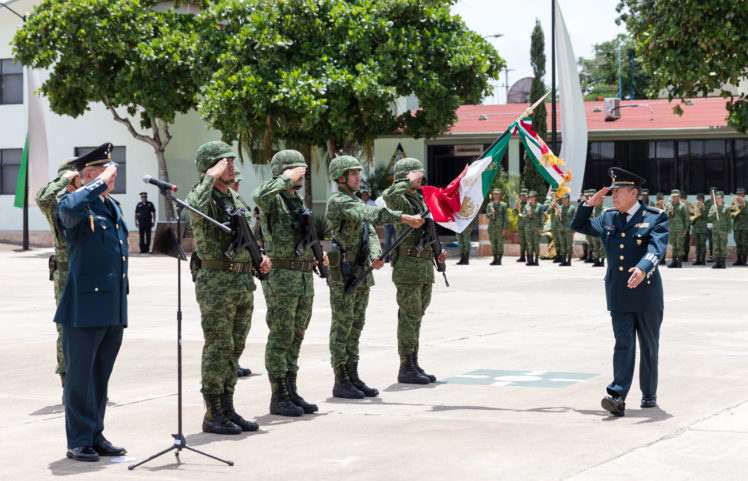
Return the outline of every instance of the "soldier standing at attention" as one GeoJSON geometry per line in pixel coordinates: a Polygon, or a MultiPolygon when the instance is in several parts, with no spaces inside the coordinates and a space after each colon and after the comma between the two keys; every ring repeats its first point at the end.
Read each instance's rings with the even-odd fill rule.
{"type": "MultiPolygon", "coordinates": [[[[436,377],[426,373],[419,365],[418,358],[420,329],[423,317],[431,299],[432,285],[434,283],[433,248],[418,250],[419,243],[426,234],[421,226],[418,231],[411,233],[398,247],[391,256],[392,278],[397,290],[398,316],[398,353],[400,357],[400,366],[398,374],[398,383],[425,384],[436,381],[436,377]]],[[[413,215],[423,213],[427,209],[420,190],[424,171],[421,162],[414,158],[402,158],[395,164],[395,179],[392,185],[383,192],[383,198],[390,209],[413,215]]],[[[398,237],[408,228],[401,224],[395,224],[398,237]]],[[[438,254],[438,262],[444,262],[447,257],[446,249],[438,254]]]]}
{"type": "Polygon", "coordinates": [[[56,225],[67,241],[69,269],[54,320],[63,326],[63,346],[66,374],[64,389],[65,421],[67,440],[67,457],[79,461],[98,461],[100,456],[121,456],[127,453],[124,448],[113,446],[103,435],[109,378],[122,342],[123,331],[127,324],[127,295],[129,291],[127,237],[128,232],[119,203],[108,195],[114,188],[118,165],[111,161],[112,144],[105,143],[90,152],[70,161],[85,185],[61,197],[57,207],[56,225]]]}
{"type": "Polygon", "coordinates": [[[570,224],[576,212],[576,207],[570,204],[570,195],[567,193],[562,196],[562,205],[560,208],[560,217],[561,215],[557,244],[556,244],[562,259],[560,266],[571,266],[571,261],[573,253],[573,233],[570,224]]]}
{"type": "Polygon", "coordinates": [[[455,265],[469,265],[469,260],[471,248],[471,236],[473,227],[477,221],[477,215],[462,232],[456,234],[456,238],[459,247],[460,259],[455,265]]]}
{"type": "Polygon", "coordinates": [[[688,262],[688,259],[690,251],[691,231],[691,227],[689,219],[690,205],[687,199],[688,195],[685,190],[680,190],[680,197],[681,201],[680,203],[684,205],[686,213],[686,218],[685,231],[683,245],[683,254],[681,260],[683,262],[688,262]]]}
{"type": "MultiPolygon", "coordinates": [[[[709,263],[714,261],[713,253],[714,249],[714,244],[712,236],[712,223],[708,221],[707,226],[707,241],[709,253],[709,263]]],[[[712,196],[712,192],[716,193],[717,189],[716,187],[710,187],[705,204],[706,209],[709,214],[712,210],[713,203],[712,196]]]]}
{"type": "MultiPolygon", "coordinates": [[[[593,249],[593,256],[594,260],[593,267],[604,267],[605,261],[606,256],[604,246],[602,241],[598,236],[594,236],[591,238],[593,249]]],[[[605,209],[602,203],[595,206],[593,213],[593,217],[600,217],[603,213],[605,209]]],[[[590,192],[590,197],[596,193],[593,188],[590,192]]]]}
{"type": "Polygon", "coordinates": [[[504,237],[508,224],[508,215],[507,204],[501,201],[501,192],[498,188],[494,188],[491,195],[492,199],[486,206],[486,215],[489,219],[488,228],[489,237],[492,249],[493,260],[489,265],[501,265],[504,249],[504,237]]]}
{"type": "MultiPolygon", "coordinates": [[[[594,236],[585,236],[585,244],[583,245],[584,253],[584,263],[594,263],[594,236]]],[[[581,205],[588,200],[596,191],[587,189],[583,193],[582,202],[578,204],[581,205]]],[[[593,217],[596,215],[593,209],[592,216],[593,217]]]]}
{"type": "Polygon", "coordinates": [[[680,202],[679,198],[680,194],[680,190],[674,189],[671,192],[671,203],[667,205],[666,211],[668,219],[670,232],[671,258],[671,262],[668,267],[680,268],[682,266],[681,262],[683,254],[684,242],[686,231],[689,224],[688,212],[684,204],[680,202]]]}
{"type": "MultiPolygon", "coordinates": [[[[217,434],[239,434],[243,431],[256,431],[258,424],[246,420],[236,412],[233,403],[237,374],[238,361],[244,349],[251,322],[255,285],[252,275],[253,266],[250,253],[245,249],[238,251],[232,260],[225,254],[233,239],[232,234],[227,233],[197,214],[190,212],[196,250],[194,255],[199,263],[194,274],[196,298],[200,308],[204,343],[201,362],[202,392],[207,409],[202,424],[202,431],[217,434]]],[[[196,166],[201,178],[186,198],[186,203],[221,223],[231,221],[230,211],[239,208],[246,208],[247,223],[251,218],[251,211],[239,195],[230,188],[235,178],[233,162],[235,155],[229,145],[217,140],[200,145],[196,155],[196,166]]],[[[271,266],[269,259],[263,255],[261,271],[267,273],[271,266]]]]}
{"type": "Polygon", "coordinates": [[[668,242],[668,226],[667,217],[661,210],[646,206],[642,201],[637,201],[639,190],[646,181],[637,175],[615,167],[608,170],[612,180],[611,187],[604,187],[579,207],[571,225],[573,230],[589,235],[599,236],[602,240],[609,260],[605,282],[607,306],[611,316],[615,342],[613,361],[614,380],[607,386],[607,395],[601,401],[601,406],[615,416],[623,416],[625,411],[625,400],[632,384],[635,363],[637,334],[640,346],[639,380],[642,397],[640,407],[653,409],[657,404],[659,334],[664,310],[662,281],[657,266],[664,259],[668,242]],[[611,191],[615,208],[606,210],[601,216],[590,218],[592,206],[602,204],[607,193],[611,191]]]}
{"type": "Polygon", "coordinates": [[[147,192],[141,192],[140,197],[141,201],[137,205],[135,211],[135,225],[139,228],[140,248],[140,253],[150,253],[151,233],[152,226],[155,224],[156,216],[156,212],[154,204],[147,199],[147,192]]]}
{"type": "Polygon", "coordinates": [[[721,191],[716,191],[716,205],[713,205],[709,213],[708,218],[709,222],[712,223],[712,237],[714,245],[714,250],[715,264],[712,268],[725,268],[727,241],[732,225],[732,219],[730,215],[730,207],[724,204],[724,193],[721,191]]]}
{"type": "MultiPolygon", "coordinates": [[[[49,223],[54,243],[55,252],[49,259],[50,278],[53,282],[55,301],[59,303],[65,283],[68,263],[67,243],[62,233],[55,224],[55,220],[58,203],[61,196],[60,191],[64,189],[66,193],[71,193],[80,187],[80,177],[76,169],[68,163],[74,158],[67,158],[60,164],[56,178],[50,182],[37,193],[36,198],[37,204],[49,223]]],[[[56,344],[57,360],[56,373],[60,375],[63,389],[65,381],[65,367],[62,343],[62,324],[56,324],[58,335],[56,344]]]]}
{"type": "Polygon", "coordinates": [[[310,246],[299,254],[296,250],[304,238],[306,233],[300,219],[305,210],[304,202],[298,191],[303,185],[307,164],[302,154],[294,150],[281,150],[274,155],[270,164],[272,178],[260,185],[252,194],[253,200],[259,208],[266,253],[271,259],[272,266],[269,282],[275,292],[271,292],[266,282],[263,286],[267,307],[266,320],[269,330],[265,354],[265,363],[271,387],[270,413],[285,416],[299,416],[316,412],[319,407],[305,401],[297,392],[298,359],[301,345],[311,318],[314,295],[313,276],[312,272],[316,261],[310,246]]]}
{"type": "Polygon", "coordinates": [[[696,257],[693,265],[705,265],[706,249],[706,239],[708,218],[707,220],[708,213],[704,201],[705,196],[702,192],[696,195],[696,201],[694,204],[694,212],[691,223],[692,227],[696,257]]]}
{"type": "Polygon", "coordinates": [[[360,172],[362,168],[360,162],[353,156],[339,156],[332,161],[329,168],[330,180],[337,184],[338,190],[332,193],[327,204],[326,218],[333,233],[333,242],[330,257],[330,301],[332,316],[329,342],[332,366],[335,376],[333,397],[357,399],[378,396],[379,391],[366,385],[360,378],[358,372],[360,336],[364,326],[370,288],[375,283],[371,272],[352,293],[346,294],[346,287],[369,266],[379,270],[385,263],[380,257],[381,249],[375,226],[401,222],[417,229],[424,223],[421,217],[409,215],[383,207],[370,206],[358,201],[355,195],[359,188],[361,180],[360,172]]]}
{"type": "Polygon", "coordinates": [[[539,254],[539,243],[545,219],[545,216],[541,205],[537,204],[537,191],[529,191],[529,202],[525,207],[525,213],[526,213],[524,225],[528,256],[526,266],[537,266],[539,254]]]}
{"type": "Polygon", "coordinates": [[[735,204],[733,214],[733,221],[734,237],[736,245],[737,259],[733,265],[738,266],[744,266],[748,265],[747,261],[748,253],[748,207],[745,200],[745,191],[743,187],[738,187],[736,191],[735,204]]]}
{"type": "Polygon", "coordinates": [[[641,200],[648,206],[654,206],[654,202],[649,199],[649,193],[648,189],[642,189],[641,192],[641,200]]]}
{"type": "Polygon", "coordinates": [[[520,201],[515,204],[515,215],[517,215],[517,222],[518,240],[520,247],[520,256],[515,262],[525,262],[526,260],[527,243],[524,225],[525,225],[526,215],[527,196],[528,192],[527,189],[521,189],[520,194],[520,201]]]}

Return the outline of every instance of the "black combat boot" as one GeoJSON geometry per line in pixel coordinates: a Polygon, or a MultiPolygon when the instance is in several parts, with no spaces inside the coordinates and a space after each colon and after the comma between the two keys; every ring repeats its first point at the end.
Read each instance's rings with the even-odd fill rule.
{"type": "Polygon", "coordinates": [[[533,264],[534,266],[538,266],[539,264],[539,254],[535,254],[533,264]]]}
{"type": "Polygon", "coordinates": [[[363,393],[365,397],[376,397],[379,395],[379,391],[375,388],[372,388],[366,385],[360,378],[357,370],[358,362],[351,362],[346,365],[346,371],[352,384],[359,390],[363,393]]]}
{"type": "Polygon", "coordinates": [[[466,252],[465,261],[465,265],[469,265],[470,252],[468,252],[467,254],[466,252]]]}
{"type": "Polygon", "coordinates": [[[227,418],[224,413],[221,401],[222,394],[205,394],[203,395],[206,406],[206,413],[203,420],[202,427],[203,432],[210,433],[232,435],[241,434],[242,428],[227,418]]]}
{"type": "Polygon", "coordinates": [[[297,378],[297,373],[295,372],[287,371],[285,377],[286,388],[292,403],[301,408],[305,414],[310,414],[318,411],[318,405],[306,402],[298,393],[296,384],[297,378]]]}
{"type": "Polygon", "coordinates": [[[689,258],[689,257],[688,253],[685,253],[682,257],[680,261],[683,262],[688,262],[689,258]]]}
{"type": "Polygon", "coordinates": [[[671,261],[667,266],[669,268],[673,268],[677,267],[677,262],[674,256],[673,258],[672,256],[671,261]]]}
{"type": "Polygon", "coordinates": [[[731,265],[736,266],[741,266],[742,264],[742,254],[738,254],[736,258],[736,261],[731,265]]]}
{"type": "Polygon", "coordinates": [[[270,414],[293,417],[297,417],[303,415],[303,409],[292,402],[285,384],[285,376],[282,378],[278,378],[268,377],[271,385],[271,399],[269,407],[270,414]]]}
{"type": "Polygon", "coordinates": [[[362,399],[366,396],[362,391],[352,384],[351,380],[348,375],[345,364],[343,365],[334,367],[335,381],[332,393],[334,397],[353,399],[362,399]]]}
{"type": "Polygon", "coordinates": [[[414,354],[410,354],[403,358],[401,356],[401,362],[398,374],[398,382],[408,384],[430,384],[430,378],[419,372],[414,361],[414,354]]]}
{"type": "Polygon", "coordinates": [[[501,255],[498,255],[497,260],[498,260],[497,265],[502,265],[502,260],[503,254],[499,254],[501,255]]]}
{"type": "Polygon", "coordinates": [[[515,261],[518,262],[524,262],[526,261],[525,254],[525,250],[521,250],[521,254],[519,258],[515,261]]]}
{"type": "Polygon", "coordinates": [[[233,399],[234,393],[224,392],[221,399],[222,403],[223,412],[226,418],[241,428],[241,430],[246,432],[259,430],[258,424],[246,420],[235,411],[233,403],[233,399]]]}
{"type": "Polygon", "coordinates": [[[533,254],[529,252],[527,254],[527,258],[526,265],[529,266],[533,266],[534,264],[533,258],[533,254]]]}
{"type": "Polygon", "coordinates": [[[585,263],[594,263],[595,261],[594,255],[590,252],[585,260],[585,263]]]}
{"type": "Polygon", "coordinates": [[[237,377],[245,377],[251,375],[251,369],[247,368],[244,368],[239,365],[237,365],[237,377]]]}
{"type": "Polygon", "coordinates": [[[561,256],[557,254],[554,258],[553,261],[553,263],[559,263],[563,262],[563,260],[561,256]]]}
{"type": "Polygon", "coordinates": [[[493,256],[493,261],[489,264],[492,265],[499,265],[499,263],[498,256],[496,255],[493,256]]]}
{"type": "Polygon", "coordinates": [[[460,256],[460,260],[455,264],[458,265],[467,265],[468,263],[467,257],[466,255],[461,253],[460,256]]]}
{"type": "Polygon", "coordinates": [[[423,375],[429,378],[430,382],[435,382],[436,380],[436,376],[426,373],[423,369],[419,364],[418,359],[418,353],[416,352],[413,356],[416,369],[423,375]]]}

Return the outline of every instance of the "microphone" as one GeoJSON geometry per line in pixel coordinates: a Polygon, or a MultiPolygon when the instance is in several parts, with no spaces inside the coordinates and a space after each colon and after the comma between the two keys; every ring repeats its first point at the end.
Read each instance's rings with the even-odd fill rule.
{"type": "Polygon", "coordinates": [[[178,191],[178,186],[161,180],[156,178],[154,178],[149,175],[145,175],[143,178],[144,183],[149,183],[154,185],[158,187],[163,190],[168,190],[174,192],[178,191]]]}

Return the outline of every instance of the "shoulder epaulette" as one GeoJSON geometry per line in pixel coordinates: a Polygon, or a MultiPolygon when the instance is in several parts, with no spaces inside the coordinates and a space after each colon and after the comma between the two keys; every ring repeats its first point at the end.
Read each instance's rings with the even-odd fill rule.
{"type": "Polygon", "coordinates": [[[610,212],[617,211],[617,209],[613,207],[614,208],[609,208],[604,211],[605,213],[610,212]]]}
{"type": "Polygon", "coordinates": [[[646,207],[647,211],[657,214],[663,213],[665,211],[663,210],[652,206],[648,206],[646,207]]]}

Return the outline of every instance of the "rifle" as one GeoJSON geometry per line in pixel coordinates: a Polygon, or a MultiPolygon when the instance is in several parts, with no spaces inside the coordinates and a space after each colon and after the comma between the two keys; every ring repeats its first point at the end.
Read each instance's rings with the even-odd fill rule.
{"type": "Polygon", "coordinates": [[[261,281],[266,281],[269,289],[274,297],[275,294],[270,283],[268,274],[263,274],[260,269],[262,261],[262,252],[260,247],[251,231],[246,215],[245,209],[241,208],[225,209],[230,217],[230,225],[232,232],[233,238],[229,246],[224,253],[227,258],[232,259],[242,250],[245,249],[250,253],[254,269],[252,274],[261,281]]]}
{"type": "Polygon", "coordinates": [[[431,247],[433,251],[433,261],[437,271],[442,273],[445,280],[446,287],[450,287],[446,275],[446,263],[438,261],[438,258],[442,251],[442,246],[436,230],[436,224],[431,213],[427,210],[422,215],[425,221],[424,236],[422,239],[423,244],[423,248],[431,247]]]}
{"type": "Polygon", "coordinates": [[[314,271],[329,284],[329,279],[330,275],[329,268],[323,264],[324,258],[324,253],[319,239],[314,226],[313,213],[310,209],[304,208],[305,209],[297,208],[285,195],[280,194],[289,209],[293,214],[295,219],[292,223],[292,228],[301,230],[303,236],[301,240],[295,248],[295,252],[297,256],[301,256],[310,247],[317,263],[314,267],[314,271]]]}

